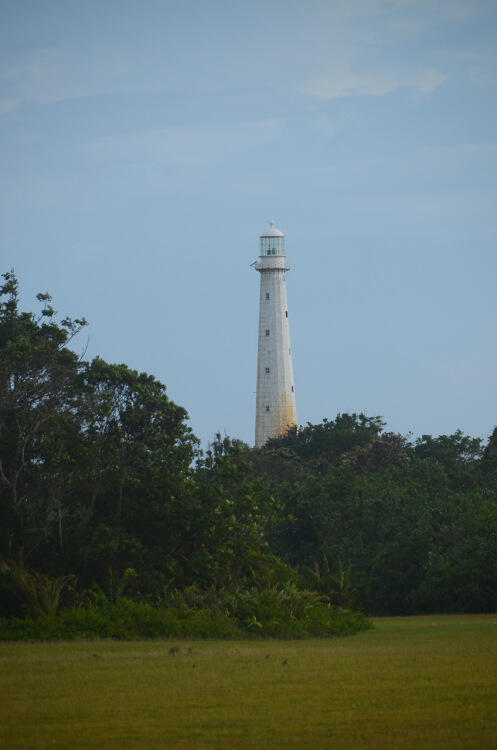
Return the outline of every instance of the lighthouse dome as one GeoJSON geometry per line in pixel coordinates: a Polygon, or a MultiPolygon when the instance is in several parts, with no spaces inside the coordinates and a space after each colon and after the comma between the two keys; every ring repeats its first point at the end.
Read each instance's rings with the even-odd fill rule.
{"type": "Polygon", "coordinates": [[[285,238],[283,233],[275,227],[274,222],[270,222],[270,227],[260,236],[261,256],[285,256],[285,238]]]}
{"type": "Polygon", "coordinates": [[[274,222],[272,221],[271,220],[269,228],[268,228],[259,236],[264,237],[284,237],[284,235],[280,230],[276,228],[274,222]]]}

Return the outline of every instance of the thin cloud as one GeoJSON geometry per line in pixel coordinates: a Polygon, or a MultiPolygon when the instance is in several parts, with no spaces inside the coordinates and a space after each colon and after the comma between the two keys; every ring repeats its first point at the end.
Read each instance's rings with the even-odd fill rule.
{"type": "Polygon", "coordinates": [[[59,97],[57,92],[59,78],[62,71],[62,67],[53,51],[37,50],[26,58],[18,62],[3,72],[2,77],[10,86],[14,88],[19,98],[35,102],[56,101],[59,97]]]}
{"type": "Polygon", "coordinates": [[[98,95],[129,91],[134,88],[121,68],[110,59],[104,56],[88,61],[82,60],[78,54],[65,54],[59,50],[38,49],[23,59],[19,60],[1,74],[1,78],[5,81],[13,95],[20,100],[42,104],[51,104],[63,101],[71,101],[98,95]]]}
{"type": "Polygon", "coordinates": [[[227,154],[245,153],[252,148],[257,148],[277,140],[286,125],[286,118],[270,118],[264,120],[205,127],[177,126],[159,130],[120,134],[96,139],[86,146],[87,152],[99,158],[140,163],[150,163],[164,165],[173,163],[187,165],[206,166],[226,158],[227,154]]]}
{"type": "Polygon", "coordinates": [[[8,99],[6,100],[0,100],[0,117],[1,117],[16,109],[20,104],[20,99],[8,99]]]}
{"type": "Polygon", "coordinates": [[[413,87],[424,93],[430,93],[437,88],[446,80],[446,76],[436,70],[421,71],[415,74],[396,75],[387,73],[357,74],[351,70],[342,69],[319,74],[309,81],[303,88],[303,92],[317,99],[328,100],[348,97],[371,96],[384,96],[394,92],[402,87],[413,87]]]}

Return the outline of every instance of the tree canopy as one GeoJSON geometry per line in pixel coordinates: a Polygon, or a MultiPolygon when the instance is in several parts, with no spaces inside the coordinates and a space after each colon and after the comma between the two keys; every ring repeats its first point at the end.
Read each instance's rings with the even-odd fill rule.
{"type": "Polygon", "coordinates": [[[64,587],[77,599],[96,587],[112,596],[125,589],[137,601],[158,604],[173,592],[196,592],[196,596],[279,589],[311,591],[333,603],[388,614],[434,611],[484,611],[497,610],[497,428],[487,442],[456,432],[452,435],[425,435],[415,440],[386,430],[382,417],[347,413],[293,430],[257,449],[218,434],[205,454],[188,425],[187,411],[170,400],[164,384],[123,364],[109,364],[99,357],[88,363],[71,348],[75,337],[87,323],[83,318],[58,320],[49,294],[38,294],[39,314],[20,311],[16,275],[9,271],[0,290],[0,561],[1,616],[25,612],[27,590],[50,586],[56,600],[64,587]],[[12,584],[14,578],[24,586],[24,598],[12,584]]]}

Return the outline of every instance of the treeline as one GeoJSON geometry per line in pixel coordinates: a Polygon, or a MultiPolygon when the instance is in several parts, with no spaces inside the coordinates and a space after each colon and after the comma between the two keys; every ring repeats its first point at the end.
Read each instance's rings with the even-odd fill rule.
{"type": "MultiPolygon", "coordinates": [[[[72,350],[72,340],[87,323],[83,318],[58,322],[48,294],[38,295],[40,314],[20,311],[16,277],[7,272],[0,293],[0,617],[52,617],[61,605],[69,620],[104,604],[118,619],[136,607],[157,623],[157,607],[182,621],[176,632],[200,615],[225,618],[223,627],[235,635],[242,630],[263,634],[325,634],[362,625],[338,625],[339,606],[392,614],[429,611],[484,611],[497,610],[497,431],[486,445],[459,432],[451,436],[423,437],[415,442],[385,431],[382,419],[351,414],[296,430],[256,451],[239,441],[218,436],[204,455],[186,422],[188,413],[168,398],[165,387],[153,377],[100,359],[86,362],[72,350]]],[[[99,634],[108,634],[102,620],[99,634]]]]}
{"type": "Polygon", "coordinates": [[[497,429],[487,442],[457,433],[435,437],[424,435],[413,442],[398,434],[385,432],[381,418],[342,414],[317,426],[310,425],[268,445],[254,460],[255,469],[273,477],[272,493],[280,509],[277,519],[267,532],[273,551],[299,569],[307,585],[322,591],[335,587],[338,600],[376,614],[401,614],[439,612],[474,612],[497,611],[497,429]]]}

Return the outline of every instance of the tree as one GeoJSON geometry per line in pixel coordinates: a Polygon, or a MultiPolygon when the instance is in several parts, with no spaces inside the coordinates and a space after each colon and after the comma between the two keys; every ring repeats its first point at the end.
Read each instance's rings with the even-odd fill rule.
{"type": "Polygon", "coordinates": [[[132,370],[123,364],[112,365],[97,357],[81,373],[83,398],[80,414],[84,437],[84,460],[80,477],[82,498],[86,495],[88,502],[81,506],[81,517],[77,535],[78,545],[83,547],[86,561],[93,575],[102,575],[102,568],[113,567],[118,574],[128,567],[169,567],[166,560],[174,533],[171,527],[171,517],[190,490],[190,468],[197,450],[198,440],[186,424],[187,411],[167,398],[166,387],[152,376],[132,370]]]}
{"type": "Polygon", "coordinates": [[[82,365],[76,354],[68,349],[67,344],[87,324],[83,318],[73,320],[68,317],[57,324],[49,293],[39,294],[36,298],[44,305],[39,315],[19,311],[18,284],[13,271],[3,274],[5,282],[0,289],[0,494],[2,506],[2,548],[10,557],[26,546],[37,547],[45,532],[46,496],[39,494],[41,476],[44,472],[43,443],[51,440],[63,424],[74,419],[77,402],[77,377],[82,365]]]}
{"type": "Polygon", "coordinates": [[[288,465],[297,462],[318,473],[325,474],[330,468],[339,464],[344,456],[355,449],[368,445],[382,433],[384,423],[381,417],[368,417],[364,414],[354,414],[341,413],[333,420],[324,419],[322,423],[315,425],[308,423],[306,427],[302,427],[298,430],[294,428],[288,431],[286,435],[268,440],[265,446],[259,451],[263,461],[265,456],[277,456],[286,461],[288,465]]]}
{"type": "Polygon", "coordinates": [[[192,493],[192,466],[199,442],[186,424],[187,412],[167,397],[165,386],[152,376],[132,370],[125,365],[112,365],[99,358],[85,364],[67,345],[86,323],[84,319],[56,321],[49,294],[37,295],[43,306],[39,316],[19,311],[17,282],[13,273],[7,273],[1,291],[0,336],[0,554],[12,560],[25,561],[29,569],[53,576],[77,573],[81,584],[102,583],[112,568],[114,577],[133,566],[149,572],[167,570],[172,558],[170,549],[182,535],[182,516],[192,493]]]}

